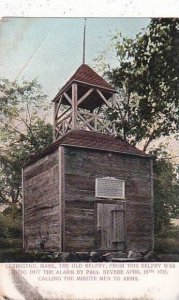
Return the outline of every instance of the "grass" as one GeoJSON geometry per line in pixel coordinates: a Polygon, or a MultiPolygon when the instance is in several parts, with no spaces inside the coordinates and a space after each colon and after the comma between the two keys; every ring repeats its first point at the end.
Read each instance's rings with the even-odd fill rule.
{"type": "Polygon", "coordinates": [[[159,253],[170,254],[179,254],[179,226],[170,225],[168,229],[163,234],[155,236],[155,251],[159,253]]]}
{"type": "Polygon", "coordinates": [[[22,251],[22,223],[21,212],[19,211],[14,212],[14,211],[13,207],[12,209],[8,208],[4,213],[0,213],[0,229],[1,227],[0,234],[0,262],[13,261],[15,257],[14,256],[20,255],[22,251]]]}

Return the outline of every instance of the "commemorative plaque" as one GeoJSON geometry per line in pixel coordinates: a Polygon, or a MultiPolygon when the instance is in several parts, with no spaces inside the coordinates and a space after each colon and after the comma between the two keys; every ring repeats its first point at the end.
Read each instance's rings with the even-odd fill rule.
{"type": "Polygon", "coordinates": [[[95,197],[103,198],[118,199],[124,199],[125,197],[125,184],[123,180],[119,180],[113,177],[106,177],[102,178],[96,178],[95,193],[95,197]]]}

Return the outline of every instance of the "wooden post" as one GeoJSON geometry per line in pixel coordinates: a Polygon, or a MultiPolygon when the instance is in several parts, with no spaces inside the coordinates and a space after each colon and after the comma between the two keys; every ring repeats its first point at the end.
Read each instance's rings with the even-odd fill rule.
{"type": "MultiPolygon", "coordinates": [[[[113,94],[112,97],[112,108],[113,110],[116,106],[116,94],[113,94]]],[[[115,134],[115,125],[113,122],[112,129],[112,134],[115,134]]]]}
{"type": "Polygon", "coordinates": [[[23,177],[24,173],[23,175],[24,172],[22,168],[22,228],[23,242],[23,251],[25,248],[25,244],[24,235],[25,237],[24,228],[24,180],[23,179],[24,175],[23,177]]]}
{"type": "Polygon", "coordinates": [[[151,156],[150,161],[150,178],[151,194],[151,247],[153,251],[154,247],[154,193],[153,188],[154,190],[153,183],[153,177],[154,179],[153,170],[153,159],[151,156]]]}
{"type": "Polygon", "coordinates": [[[116,106],[116,94],[113,94],[112,97],[112,108],[115,108],[116,106]]]}
{"type": "Polygon", "coordinates": [[[72,85],[72,129],[76,129],[77,127],[76,119],[77,115],[77,85],[78,84],[74,83],[72,85]]]}
{"type": "Polygon", "coordinates": [[[64,181],[64,175],[65,177],[64,170],[64,148],[65,147],[61,146],[59,148],[59,209],[60,227],[60,242],[59,247],[60,251],[64,251],[65,247],[65,209],[64,196],[65,192],[64,181]]]}
{"type": "Polygon", "coordinates": [[[98,121],[97,116],[94,116],[94,130],[97,131],[98,123],[97,124],[98,121]]]}
{"type": "Polygon", "coordinates": [[[57,140],[56,139],[56,110],[57,104],[58,103],[54,102],[53,111],[53,141],[57,140]]]}

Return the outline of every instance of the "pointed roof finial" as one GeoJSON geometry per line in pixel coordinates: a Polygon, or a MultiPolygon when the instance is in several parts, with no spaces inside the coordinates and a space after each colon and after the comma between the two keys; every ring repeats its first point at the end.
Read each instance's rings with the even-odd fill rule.
{"type": "Polygon", "coordinates": [[[81,63],[85,64],[85,49],[86,35],[86,17],[84,20],[84,29],[83,42],[83,62],[81,63]]]}

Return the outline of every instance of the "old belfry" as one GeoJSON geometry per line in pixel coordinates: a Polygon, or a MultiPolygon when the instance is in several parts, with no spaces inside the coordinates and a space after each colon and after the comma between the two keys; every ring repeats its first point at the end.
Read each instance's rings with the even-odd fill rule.
{"type": "Polygon", "coordinates": [[[102,117],[101,110],[103,106],[113,107],[115,103],[115,90],[102,78],[87,65],[82,64],[54,98],[54,142],[38,157],[29,165],[23,169],[23,244],[25,250],[42,249],[49,251],[116,251],[123,250],[146,251],[152,249],[154,236],[153,229],[153,177],[152,158],[148,155],[129,144],[114,137],[111,129],[107,126],[102,117]]]}

